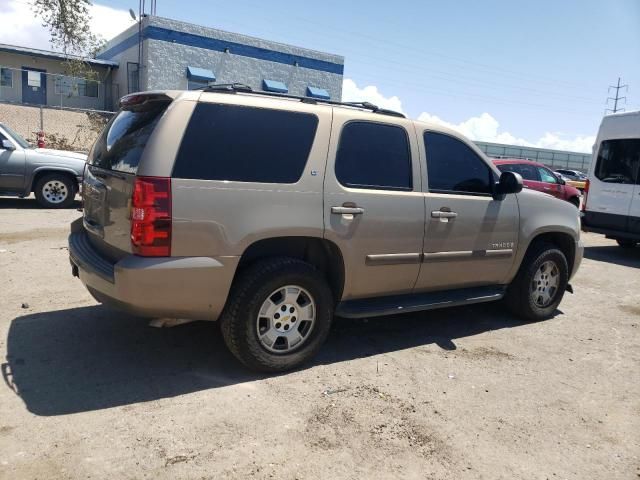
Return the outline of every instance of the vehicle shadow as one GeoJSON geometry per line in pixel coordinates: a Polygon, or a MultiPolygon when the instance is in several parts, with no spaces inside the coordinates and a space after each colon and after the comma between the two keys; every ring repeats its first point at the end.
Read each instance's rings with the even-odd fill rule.
{"type": "MultiPolygon", "coordinates": [[[[235,360],[225,347],[217,323],[197,322],[168,329],[149,328],[147,320],[131,317],[101,306],[93,306],[20,316],[13,320],[8,333],[6,362],[1,365],[5,384],[22,398],[28,410],[36,415],[51,416],[103,409],[159,399],[246,382],[265,377],[248,371],[235,360]]],[[[473,306],[366,320],[336,319],[330,336],[318,357],[306,369],[315,365],[335,363],[421,345],[435,344],[446,350],[456,350],[454,340],[488,331],[519,326],[520,322],[497,306],[479,305],[473,306]]]]}
{"type": "Polygon", "coordinates": [[[584,252],[584,257],[588,259],[602,262],[613,263],[622,266],[640,268],[640,247],[630,248],[623,248],[616,245],[609,246],[593,246],[585,247],[584,252]]]}
{"type": "MultiPolygon", "coordinates": [[[[33,209],[48,210],[43,207],[39,205],[35,198],[27,198],[5,197],[0,197],[0,209],[33,209]]],[[[67,209],[76,209],[82,206],[81,202],[77,196],[76,199],[67,209]]]]}

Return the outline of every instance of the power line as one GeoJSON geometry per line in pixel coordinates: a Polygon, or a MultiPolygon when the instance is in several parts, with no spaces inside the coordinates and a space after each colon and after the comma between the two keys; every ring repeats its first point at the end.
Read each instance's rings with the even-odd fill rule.
{"type": "Polygon", "coordinates": [[[619,111],[625,111],[625,108],[618,108],[618,102],[621,100],[625,100],[626,105],[626,97],[620,97],[619,92],[620,94],[620,89],[625,88],[625,91],[628,91],[628,85],[620,85],[621,79],[619,76],[618,81],[616,86],[609,86],[608,93],[614,88],[616,92],[614,97],[608,97],[606,104],[608,104],[609,100],[613,100],[614,104],[613,109],[605,109],[605,114],[608,112],[616,113],[619,111]]]}

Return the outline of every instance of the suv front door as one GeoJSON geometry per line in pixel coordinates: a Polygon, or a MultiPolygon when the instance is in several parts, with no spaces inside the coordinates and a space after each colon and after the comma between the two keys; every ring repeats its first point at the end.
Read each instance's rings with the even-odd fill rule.
{"type": "Polygon", "coordinates": [[[343,300],[395,294],[410,293],[418,276],[424,232],[424,203],[422,198],[418,146],[412,123],[408,120],[380,115],[380,121],[371,121],[371,114],[362,114],[362,119],[358,119],[359,113],[335,108],[324,187],[324,209],[325,237],[336,244],[342,252],[345,270],[343,300]]]}
{"type": "Polygon", "coordinates": [[[425,130],[420,146],[423,163],[426,157],[426,180],[423,184],[426,218],[423,261],[415,291],[428,291],[507,283],[518,241],[519,215],[516,195],[507,195],[498,200],[493,197],[493,185],[498,177],[489,165],[471,146],[454,136],[425,130]]]}

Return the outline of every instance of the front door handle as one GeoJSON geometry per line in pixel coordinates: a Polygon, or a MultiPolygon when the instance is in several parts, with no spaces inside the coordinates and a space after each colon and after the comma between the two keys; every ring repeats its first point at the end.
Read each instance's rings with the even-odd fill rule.
{"type": "Polygon", "coordinates": [[[349,214],[354,215],[359,215],[364,213],[364,209],[360,207],[337,206],[332,206],[331,209],[331,213],[334,214],[338,214],[345,215],[349,214]]]}
{"type": "Polygon", "coordinates": [[[459,215],[455,212],[437,210],[439,211],[432,211],[431,213],[431,217],[434,218],[444,218],[448,219],[451,218],[455,218],[459,215]]]}

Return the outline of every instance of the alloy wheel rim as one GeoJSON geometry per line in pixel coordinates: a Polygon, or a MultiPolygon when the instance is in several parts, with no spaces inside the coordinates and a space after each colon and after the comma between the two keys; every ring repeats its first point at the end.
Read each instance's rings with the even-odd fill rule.
{"type": "Polygon", "coordinates": [[[558,292],[558,288],[560,281],[560,270],[555,262],[549,260],[542,263],[534,275],[531,283],[530,292],[531,299],[535,305],[541,308],[545,308],[551,304],[556,297],[558,292]]]}
{"type": "Polygon", "coordinates": [[[314,327],[316,318],[316,311],[314,299],[306,289],[296,285],[286,285],[275,290],[265,299],[259,311],[256,322],[256,332],[261,345],[268,351],[274,353],[289,353],[300,348],[308,339],[314,327]]]}
{"type": "Polygon", "coordinates": [[[68,190],[66,185],[62,182],[58,180],[52,180],[45,183],[42,189],[42,193],[45,199],[49,202],[53,204],[58,204],[64,202],[68,195],[68,190]]]}

